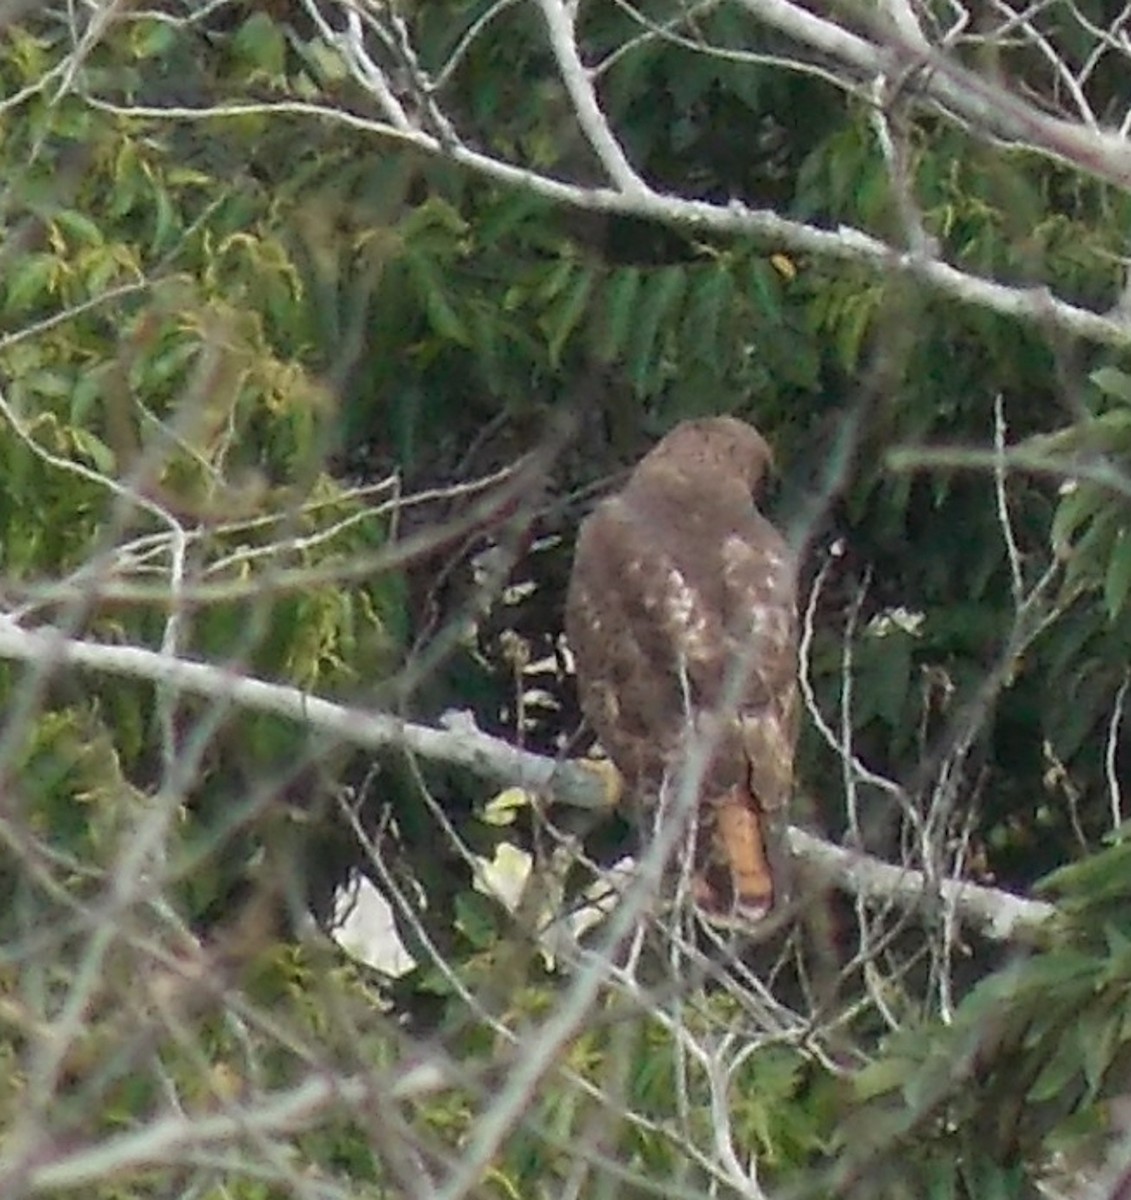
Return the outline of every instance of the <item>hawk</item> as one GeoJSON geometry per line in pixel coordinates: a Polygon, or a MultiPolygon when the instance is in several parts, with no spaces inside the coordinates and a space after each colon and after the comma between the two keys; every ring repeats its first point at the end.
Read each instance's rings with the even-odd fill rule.
{"type": "Polygon", "coordinates": [[[777,847],[791,789],[797,724],[796,557],[754,504],[773,456],[764,438],[749,424],[729,416],[681,422],[636,465],[622,491],[604,500],[580,527],[566,600],[565,631],[574,656],[582,710],[641,811],[655,805],[665,781],[674,779],[692,744],[710,747],[695,810],[692,895],[699,912],[714,923],[743,926],[762,920],[781,898],[784,882],[777,847]]]}

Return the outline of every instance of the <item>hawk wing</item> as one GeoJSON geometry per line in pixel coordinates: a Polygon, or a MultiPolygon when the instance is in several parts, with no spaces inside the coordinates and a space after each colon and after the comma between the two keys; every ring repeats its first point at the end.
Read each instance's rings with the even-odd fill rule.
{"type": "Polygon", "coordinates": [[[748,662],[749,676],[736,710],[749,772],[750,789],[764,812],[774,812],[786,806],[792,789],[793,761],[798,719],[797,664],[796,560],[781,536],[769,523],[755,513],[755,521],[746,535],[728,537],[722,548],[724,586],[733,623],[736,660],[748,662]]]}
{"type": "Polygon", "coordinates": [[[705,802],[712,809],[711,838],[699,876],[700,906],[714,920],[758,921],[782,898],[787,885],[784,839],[785,810],[791,795],[798,715],[797,674],[796,561],[782,537],[757,513],[742,533],[729,536],[722,545],[724,592],[734,659],[730,670],[748,671],[735,714],[739,746],[732,751],[746,769],[746,779],[715,792],[705,802]]]}
{"type": "Polygon", "coordinates": [[[581,707],[602,745],[636,794],[657,791],[671,758],[678,752],[686,724],[683,690],[678,669],[677,631],[672,629],[671,569],[664,555],[640,527],[618,496],[599,505],[583,524],[578,537],[566,605],[566,635],[575,659],[581,707]]]}

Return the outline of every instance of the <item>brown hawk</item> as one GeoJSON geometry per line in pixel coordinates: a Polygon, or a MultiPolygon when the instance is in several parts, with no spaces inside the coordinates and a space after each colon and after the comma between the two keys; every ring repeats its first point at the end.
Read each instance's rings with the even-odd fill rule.
{"type": "Polygon", "coordinates": [[[711,753],[700,787],[695,823],[693,895],[699,910],[714,922],[743,925],[763,918],[781,897],[780,831],[791,789],[797,718],[797,628],[794,554],[753,503],[773,455],[755,428],[733,417],[684,421],[637,464],[623,490],[603,501],[580,527],[567,597],[566,634],[575,659],[582,709],[637,804],[652,806],[696,739],[706,739],[711,753]]]}

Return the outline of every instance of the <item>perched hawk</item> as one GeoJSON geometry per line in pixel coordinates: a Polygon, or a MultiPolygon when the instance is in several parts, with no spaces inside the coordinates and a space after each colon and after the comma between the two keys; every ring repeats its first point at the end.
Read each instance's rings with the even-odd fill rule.
{"type": "Polygon", "coordinates": [[[693,894],[698,908],[712,921],[742,925],[762,919],[781,896],[780,831],[791,789],[797,710],[795,559],[783,539],[755,507],[754,499],[773,456],[766,442],[751,426],[732,417],[685,421],[666,436],[636,466],[623,490],[604,501],[583,523],[578,537],[566,606],[566,634],[575,657],[582,709],[639,806],[653,804],[694,740],[713,748],[697,802],[693,894]]]}

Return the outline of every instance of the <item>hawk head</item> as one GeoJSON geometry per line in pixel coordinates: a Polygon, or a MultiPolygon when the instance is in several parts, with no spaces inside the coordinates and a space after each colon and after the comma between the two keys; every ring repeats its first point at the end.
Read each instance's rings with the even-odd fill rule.
{"type": "Polygon", "coordinates": [[[757,494],[768,473],[773,470],[773,455],[768,443],[752,426],[734,417],[722,416],[685,421],[676,426],[642,459],[633,473],[634,477],[673,472],[683,475],[700,475],[716,484],[724,482],[738,484],[749,494],[757,494]]]}

